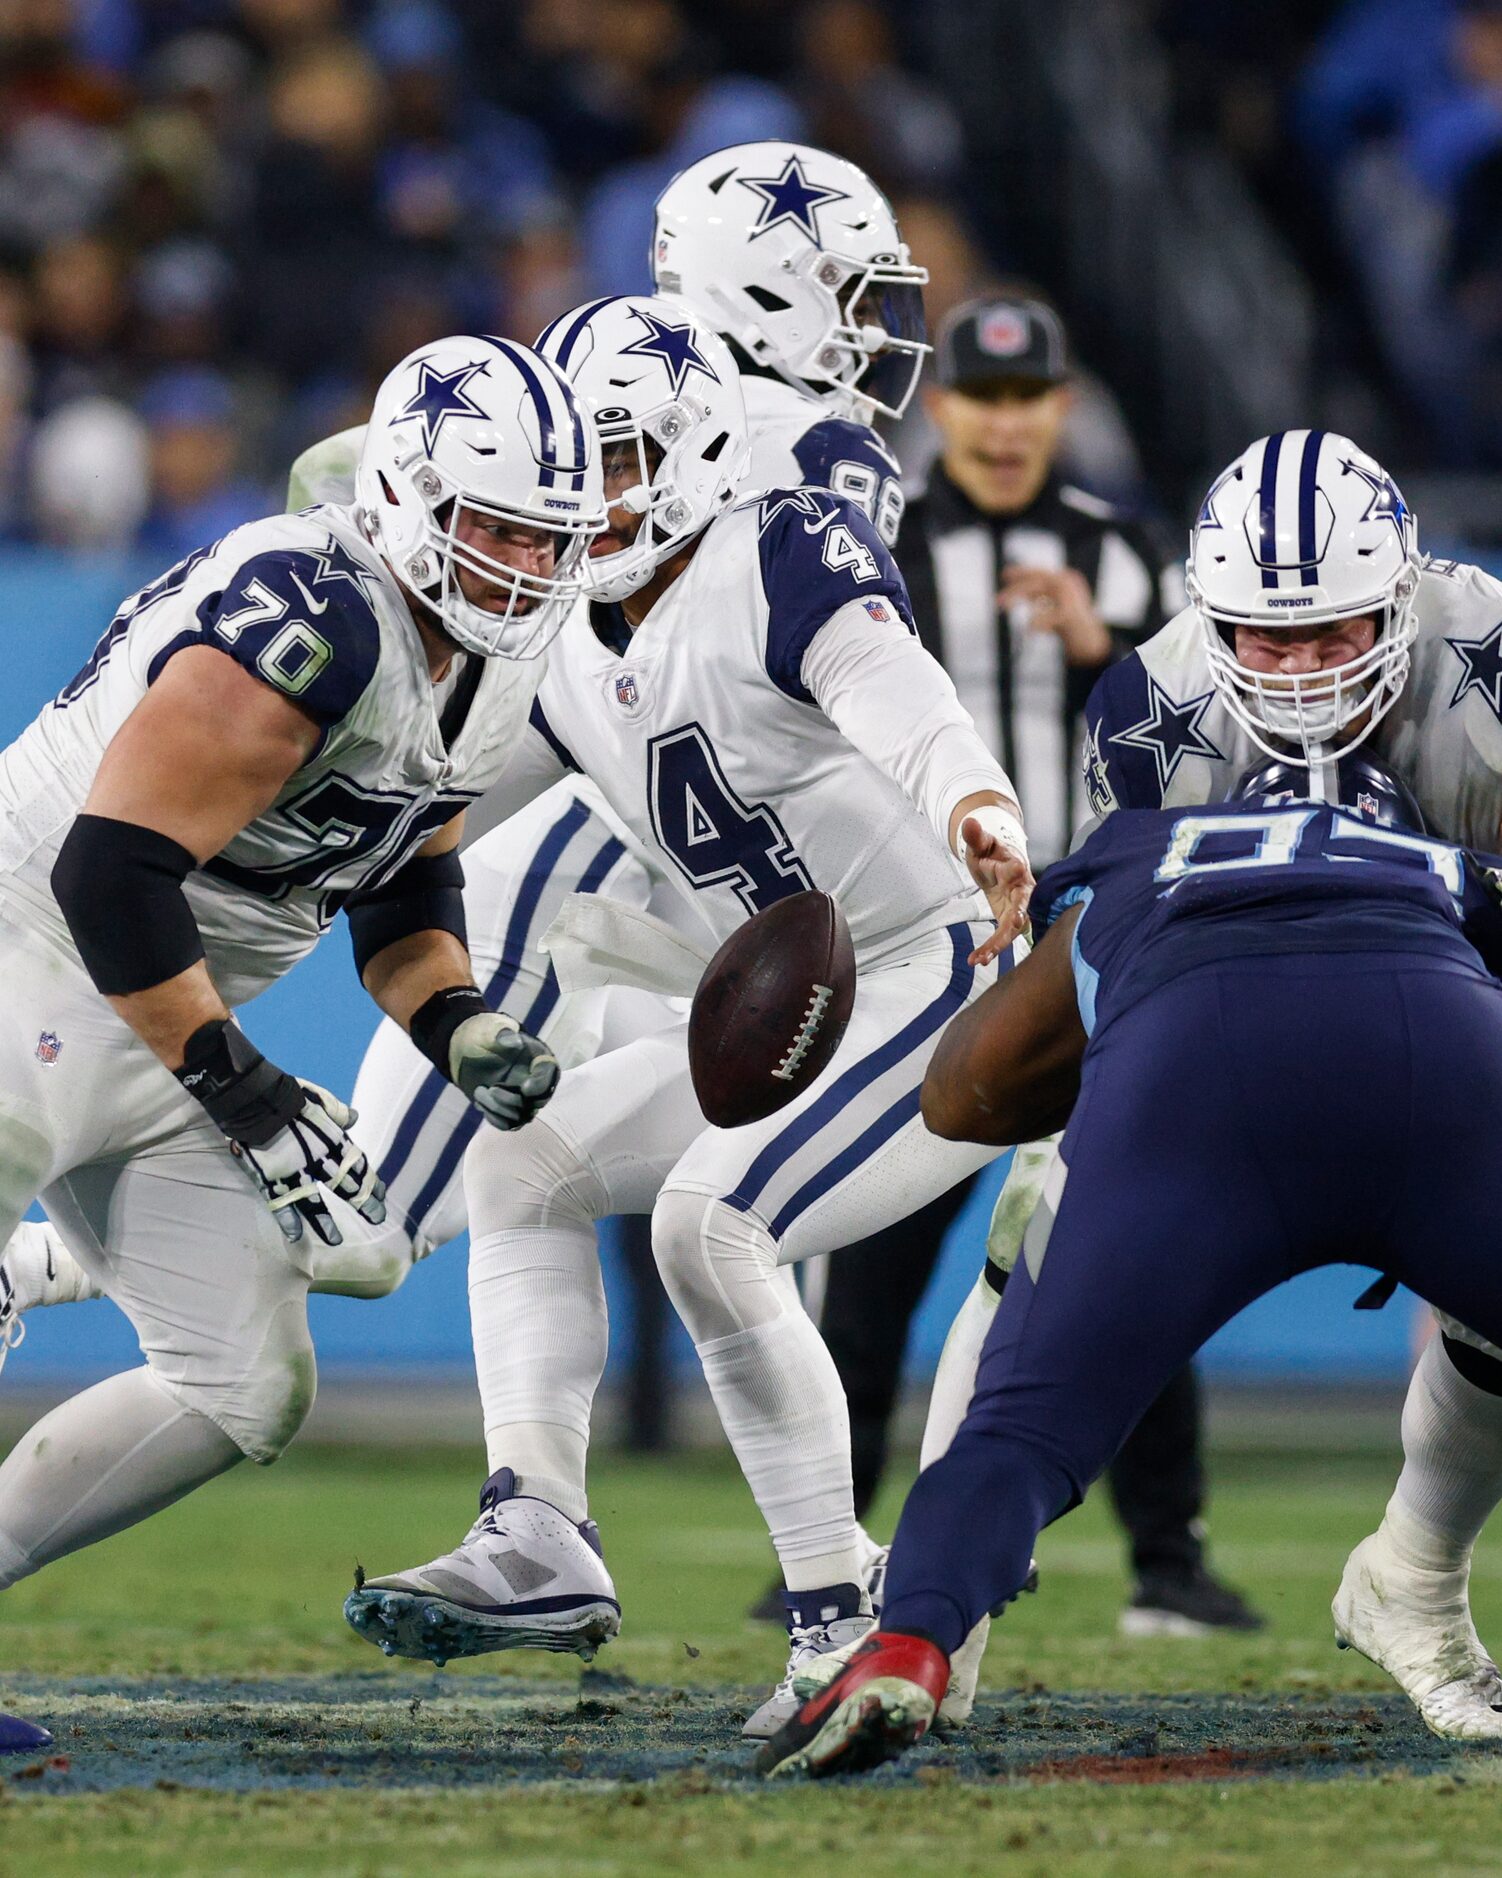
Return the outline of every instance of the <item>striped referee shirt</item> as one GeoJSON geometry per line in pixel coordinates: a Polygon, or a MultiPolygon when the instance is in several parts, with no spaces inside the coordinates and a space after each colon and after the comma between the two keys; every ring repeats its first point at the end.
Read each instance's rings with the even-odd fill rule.
{"type": "Polygon", "coordinates": [[[1084,704],[1106,663],[1070,666],[1057,633],[1030,630],[1024,606],[1001,610],[995,600],[1007,565],[1050,570],[1072,567],[1084,576],[1113,641],[1112,660],[1126,655],[1184,605],[1182,561],[1167,559],[1149,531],[1108,503],[1051,477],[1027,510],[991,516],[976,507],[937,462],[924,492],[906,510],[894,552],[907,582],[920,638],[948,672],[978,728],[1016,783],[1027,826],[1035,869],[1063,855],[1084,810],[1080,784],[1084,704]]]}

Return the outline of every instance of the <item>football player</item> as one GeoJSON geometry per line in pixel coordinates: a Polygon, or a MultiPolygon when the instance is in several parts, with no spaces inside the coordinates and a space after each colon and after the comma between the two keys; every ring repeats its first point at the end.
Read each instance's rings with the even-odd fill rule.
{"type": "MultiPolygon", "coordinates": [[[[1192,604],[1157,635],[1102,677],[1087,707],[1086,792],[1097,821],[1118,809],[1217,802],[1257,752],[1319,766],[1361,745],[1392,767],[1414,793],[1429,827],[1445,839],[1492,850],[1502,838],[1502,585],[1478,567],[1420,556],[1414,519],[1391,476],[1347,438],[1320,431],[1288,431],[1257,441],[1213,482],[1195,522],[1187,573],[1192,604]]],[[[1351,1554],[1334,1605],[1337,1634],[1395,1676],[1437,1733],[1502,1740],[1502,1678],[1475,1633],[1467,1593],[1473,1541],[1502,1494],[1502,1359],[1455,1323],[1445,1320],[1417,1363],[1403,1414],[1404,1468],[1380,1528],[1351,1554]]],[[[995,1304],[999,1269],[1011,1266],[1053,1156],[1032,1150],[1020,1158],[999,1205],[992,1266],[957,1319],[936,1386],[924,1457],[941,1453],[970,1396],[976,1358],[995,1304]]],[[[973,1690],[979,1654],[973,1644],[956,1665],[945,1713],[962,1712],[973,1690]]]]}
{"type": "MultiPolygon", "coordinates": [[[[1319,774],[1285,762],[1248,781],[1249,799],[1206,808],[1118,811],[1041,880],[1032,907],[1041,942],[1024,964],[949,1025],[924,1082],[923,1115],[943,1137],[989,1141],[1042,1135],[1073,1110],[1047,1189],[985,1339],[974,1398],[948,1451],[918,1478],[891,1549],[882,1629],[835,1664],[813,1665],[806,1706],[764,1753],[766,1771],[846,1772],[895,1755],[925,1732],[945,1691],[949,1661],[980,1617],[1021,1586],[1038,1530],[1078,1504],[1163,1382],[1225,1322],[1285,1279],[1327,1263],[1367,1263],[1494,1338],[1502,1338],[1502,1268],[1489,1243],[1502,1155],[1494,1119],[1502,1102],[1502,990],[1482,959],[1497,962],[1498,890],[1459,849],[1426,836],[1413,798],[1383,765],[1357,754],[1319,774]],[[1353,1101],[1352,1089],[1382,1089],[1392,1100],[1353,1101]]],[[[1278,692],[1278,710],[1304,710],[1330,743],[1343,729],[1323,703],[1278,692]]]]}
{"type": "Polygon", "coordinates": [[[344,907],[366,989],[478,1112],[502,1129],[520,1125],[548,1098],[558,1067],[540,1043],[485,1007],[466,954],[457,846],[464,810],[513,760],[542,671],[541,654],[577,594],[587,547],[605,520],[598,435],[553,363],[511,343],[456,337],[421,348],[382,384],[360,461],[356,504],[252,523],[198,552],[128,599],[80,672],[0,756],[0,943],[6,994],[0,1025],[0,1232],[7,1236],[38,1194],[76,1262],[133,1322],[147,1363],[78,1394],[29,1430],[0,1466],[0,1588],[147,1515],[243,1459],[274,1461],[313,1401],[314,1359],[304,1308],[314,1243],[337,1242],[336,1200],[371,1227],[384,1219],[381,1182],[347,1131],[355,1116],[339,1099],[267,1061],[235,1023],[232,1011],[292,968],[344,907]]]}
{"type": "MultiPolygon", "coordinates": [[[[394,1653],[446,1657],[526,1642],[589,1649],[617,1626],[615,1591],[584,1517],[589,1409],[605,1361],[605,1324],[594,1224],[611,1213],[651,1211],[658,1268],[693,1339],[727,1433],[768,1522],[784,1570],[794,1664],[870,1625],[853,1509],[846,1404],[832,1363],[785,1267],[896,1219],[991,1159],[993,1150],[935,1142],[918,1117],[917,1086],[939,1028],[980,990],[1017,933],[1029,874],[1012,788],[911,627],[904,584],[874,523],[845,497],[806,487],[737,500],[748,433],[738,374],[725,343],[681,309],[669,318],[661,300],[627,297],[585,307],[552,325],[539,344],[593,402],[606,451],[609,528],[590,552],[591,594],[555,641],[526,742],[500,793],[516,800],[581,769],[717,943],[749,915],[817,882],[838,899],[851,925],[861,979],[853,1018],[833,1062],[816,1084],[770,1120],[729,1132],[706,1127],[689,1083],[683,1019],[570,1071],[551,1113],[499,1157],[479,1138],[464,1170],[473,1244],[472,1306],[492,1468],[479,1521],[455,1551],[425,1567],[366,1582],[345,1607],[354,1626],[394,1653]]],[[[786,1684],[746,1725],[764,1735],[794,1706],[786,1684]]]]}

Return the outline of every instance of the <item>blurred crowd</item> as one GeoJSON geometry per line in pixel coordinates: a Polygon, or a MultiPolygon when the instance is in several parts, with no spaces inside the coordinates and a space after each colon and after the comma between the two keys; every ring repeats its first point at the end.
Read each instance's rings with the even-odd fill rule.
{"type": "Polygon", "coordinates": [[[644,289],[652,201],[676,170],[717,146],[764,136],[800,137],[835,148],[865,165],[894,197],[914,248],[932,270],[931,321],[989,275],[966,229],[961,126],[905,36],[922,10],[852,0],[322,0],[0,0],[0,537],[67,546],[135,547],[172,557],[278,501],[286,466],[305,443],[363,416],[374,384],[408,349],[441,332],[468,328],[530,339],[553,316],[593,292],[644,289]]]}

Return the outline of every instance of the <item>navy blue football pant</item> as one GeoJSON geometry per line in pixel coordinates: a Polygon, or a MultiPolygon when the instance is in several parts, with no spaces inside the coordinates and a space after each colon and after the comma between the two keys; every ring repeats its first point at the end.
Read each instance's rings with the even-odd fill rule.
{"type": "Polygon", "coordinates": [[[1277,1284],[1317,1265],[1375,1265],[1494,1343],[1502,1340],[1502,985],[1463,965],[1428,954],[1346,954],[1245,957],[1197,967],[1128,1008],[1092,1040],[1062,1153],[1067,1172],[1051,1227],[1036,1219],[984,1346],[973,1404],[950,1450],[920,1476],[905,1505],[890,1558],[883,1628],[927,1633],[951,1654],[975,1622],[1020,1590],[1038,1531],[1078,1503],[1164,1385],[1220,1326],[1277,1284]]]}

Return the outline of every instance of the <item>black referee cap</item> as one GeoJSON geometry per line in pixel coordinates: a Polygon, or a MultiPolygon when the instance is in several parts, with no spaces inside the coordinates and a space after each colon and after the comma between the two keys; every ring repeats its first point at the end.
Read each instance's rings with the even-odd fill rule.
{"type": "Polygon", "coordinates": [[[1059,384],[1070,376],[1064,327],[1057,313],[1041,300],[1017,295],[998,295],[970,300],[953,309],[940,326],[935,345],[935,371],[941,386],[961,388],[968,384],[1012,378],[1059,384]]]}

